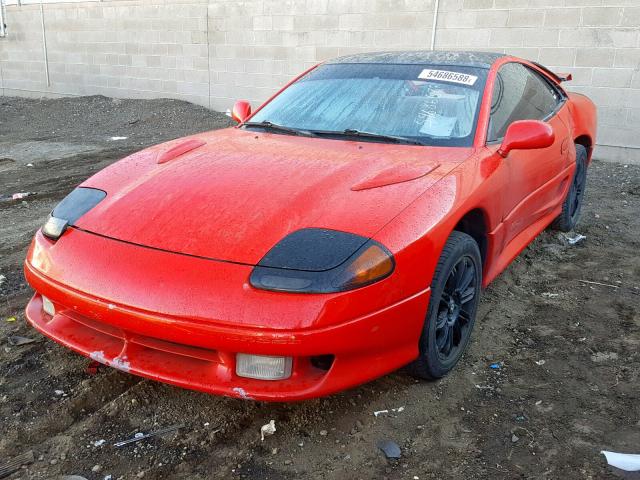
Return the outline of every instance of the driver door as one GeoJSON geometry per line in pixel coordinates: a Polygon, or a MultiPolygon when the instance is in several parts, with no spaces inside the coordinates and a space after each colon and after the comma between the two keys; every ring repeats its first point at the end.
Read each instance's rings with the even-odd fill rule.
{"type": "Polygon", "coordinates": [[[521,63],[513,62],[503,65],[498,72],[493,93],[488,142],[499,145],[509,125],[516,120],[543,120],[550,124],[554,130],[555,140],[551,147],[529,150],[512,150],[504,160],[507,173],[507,183],[502,193],[503,202],[504,246],[508,245],[517,235],[553,210],[562,199],[563,179],[562,173],[566,169],[569,131],[564,95],[539,74],[521,63]]]}

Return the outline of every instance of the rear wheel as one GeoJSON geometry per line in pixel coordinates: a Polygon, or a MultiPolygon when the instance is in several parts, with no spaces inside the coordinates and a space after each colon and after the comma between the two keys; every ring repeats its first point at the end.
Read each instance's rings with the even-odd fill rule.
{"type": "Polygon", "coordinates": [[[435,379],[443,377],[454,367],[461,357],[468,344],[475,321],[476,313],[480,297],[481,279],[482,273],[480,251],[474,239],[465,233],[454,231],[447,241],[437,265],[431,286],[431,298],[419,344],[420,356],[407,368],[411,374],[424,379],[435,379]]]}
{"type": "Polygon", "coordinates": [[[552,228],[565,232],[573,230],[579,221],[586,185],[587,155],[587,151],[585,147],[581,145],[576,145],[576,167],[570,188],[562,205],[562,213],[553,221],[552,228]]]}

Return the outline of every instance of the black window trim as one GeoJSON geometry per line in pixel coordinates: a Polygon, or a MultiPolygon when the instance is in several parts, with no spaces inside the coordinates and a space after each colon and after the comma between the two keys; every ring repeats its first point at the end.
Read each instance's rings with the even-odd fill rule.
{"type": "MultiPolygon", "coordinates": [[[[535,74],[550,86],[558,95],[560,99],[555,107],[550,114],[540,120],[546,122],[555,116],[566,102],[567,101],[567,97],[566,93],[555,85],[543,74],[526,63],[518,61],[509,61],[500,66],[500,67],[496,73],[496,80],[501,68],[513,63],[519,64],[530,71],[535,74]]],[[[495,140],[488,140],[489,135],[489,131],[491,111],[489,113],[489,121],[487,124],[485,135],[485,146],[499,144],[503,141],[504,136],[495,140]]],[[[491,93],[490,106],[493,99],[493,90],[491,93]]],[[[546,69],[540,68],[544,71],[546,69]]]]}

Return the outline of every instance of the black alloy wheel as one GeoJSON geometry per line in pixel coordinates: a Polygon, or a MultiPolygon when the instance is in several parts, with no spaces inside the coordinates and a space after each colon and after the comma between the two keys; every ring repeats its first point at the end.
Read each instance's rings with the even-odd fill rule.
{"type": "Polygon", "coordinates": [[[478,245],[472,237],[462,232],[453,231],[441,253],[432,281],[430,301],[419,344],[419,357],[407,367],[412,375],[425,379],[437,379],[446,375],[459,361],[469,342],[474,324],[481,291],[482,277],[482,263],[478,245]]]}

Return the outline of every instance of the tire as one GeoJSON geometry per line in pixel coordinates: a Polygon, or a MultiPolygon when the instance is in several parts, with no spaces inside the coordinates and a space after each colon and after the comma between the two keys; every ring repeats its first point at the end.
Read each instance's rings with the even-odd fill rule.
{"type": "Polygon", "coordinates": [[[555,219],[551,225],[553,229],[568,232],[574,229],[579,220],[586,186],[587,155],[587,151],[585,147],[581,145],[576,145],[576,167],[570,188],[564,201],[563,201],[561,214],[555,219]]]}
{"type": "Polygon", "coordinates": [[[431,297],[419,343],[419,357],[407,367],[410,374],[422,379],[433,380],[444,376],[453,369],[467,347],[475,321],[481,291],[482,275],[481,258],[478,246],[474,239],[465,233],[454,231],[446,242],[435,270],[431,286],[431,297]],[[469,280],[466,275],[473,275],[469,280]],[[465,286],[467,279],[469,283],[465,286]]]}

